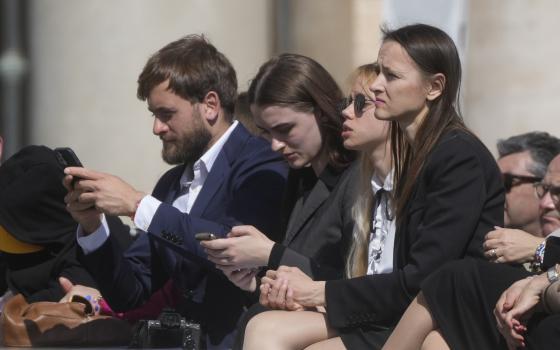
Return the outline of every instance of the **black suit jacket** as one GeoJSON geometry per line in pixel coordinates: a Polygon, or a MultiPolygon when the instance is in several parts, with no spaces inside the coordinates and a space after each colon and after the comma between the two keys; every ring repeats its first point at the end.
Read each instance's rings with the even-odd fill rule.
{"type": "Polygon", "coordinates": [[[269,260],[268,268],[277,269],[280,265],[295,266],[316,280],[337,279],[344,277],[345,258],[351,241],[354,222],[351,214],[359,168],[356,163],[342,170],[336,170],[331,167],[326,167],[310,191],[299,198],[291,213],[283,243],[274,245],[269,260]]]}
{"type": "Polygon", "coordinates": [[[273,232],[280,227],[280,204],[287,172],[287,166],[278,155],[271,151],[268,142],[250,135],[240,123],[232,133],[219,154],[189,214],[183,213],[171,205],[180,187],[179,181],[185,166],[177,166],[165,173],[154,189],[153,195],[163,202],[158,208],[146,233],[142,234],[124,254],[114,242],[113,235],[97,250],[87,255],[81,254],[81,259],[96,279],[104,297],[115,311],[126,311],[141,305],[171,277],[177,286],[185,291],[196,289],[204,291],[202,303],[196,312],[205,326],[212,343],[217,345],[227,335],[233,331],[242,312],[245,299],[244,293],[227,280],[206,258],[204,251],[193,235],[199,232],[211,232],[221,237],[225,236],[233,225],[252,224],[264,232],[273,232]]]}
{"type": "Polygon", "coordinates": [[[394,268],[392,273],[366,276],[348,280],[328,281],[326,285],[326,298],[329,324],[334,328],[387,327],[395,325],[411,301],[416,295],[424,278],[446,262],[468,256],[483,258],[482,243],[485,235],[496,225],[503,225],[504,190],[499,170],[491,154],[477,138],[462,131],[452,131],[443,135],[428,157],[418,178],[401,225],[397,230],[394,251],[394,268]]]}

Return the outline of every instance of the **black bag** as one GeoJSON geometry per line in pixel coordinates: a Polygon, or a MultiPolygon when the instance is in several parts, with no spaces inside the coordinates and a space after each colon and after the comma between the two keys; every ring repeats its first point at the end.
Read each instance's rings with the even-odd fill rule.
{"type": "Polygon", "coordinates": [[[188,350],[196,350],[200,349],[201,343],[201,330],[199,324],[188,322],[172,309],[164,309],[159,316],[157,320],[140,320],[137,324],[133,333],[132,341],[129,346],[131,348],[180,348],[188,350]]]}

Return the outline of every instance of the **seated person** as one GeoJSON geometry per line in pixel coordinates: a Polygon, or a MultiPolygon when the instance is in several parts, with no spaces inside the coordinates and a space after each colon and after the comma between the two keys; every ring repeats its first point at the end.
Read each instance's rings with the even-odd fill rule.
{"type": "MultiPolygon", "coordinates": [[[[64,177],[63,168],[58,162],[54,151],[44,146],[29,146],[22,149],[0,166],[0,262],[6,265],[6,281],[9,289],[13,294],[22,293],[28,302],[45,301],[59,301],[65,294],[64,290],[59,286],[58,277],[62,276],[83,285],[96,287],[94,280],[78,261],[75,239],[77,224],[65,208],[64,198],[67,192],[61,183],[64,177]]],[[[108,221],[114,229],[124,231],[129,230],[118,219],[112,218],[108,221]]]]}
{"type": "MultiPolygon", "coordinates": [[[[559,324],[557,315],[549,316],[540,312],[536,307],[541,294],[550,283],[558,278],[557,265],[560,261],[560,237],[548,236],[541,264],[548,272],[534,275],[522,269],[503,264],[494,264],[480,260],[468,260],[451,263],[433,274],[422,284],[421,292],[411,304],[405,313],[385,346],[386,349],[438,349],[511,349],[526,346],[530,349],[556,349],[560,348],[559,324]]],[[[556,156],[551,162],[543,182],[536,187],[536,191],[541,201],[541,207],[553,205],[560,210],[560,156],[556,156]]],[[[560,224],[559,217],[555,216],[556,225],[560,224]]]]}
{"type": "Polygon", "coordinates": [[[89,169],[74,167],[66,168],[67,208],[80,224],[77,241],[80,246],[80,258],[99,284],[103,296],[115,311],[122,312],[141,306],[171,278],[182,297],[177,309],[182,315],[201,324],[208,348],[230,348],[238,321],[245,310],[246,295],[231,283],[206,258],[206,254],[195,237],[197,233],[212,233],[222,238],[236,225],[253,225],[274,237],[280,226],[279,213],[287,169],[280,157],[271,151],[265,140],[253,136],[237,121],[232,120],[237,89],[236,73],[228,59],[201,35],[189,35],[166,45],[151,56],[139,76],[137,93],[153,115],[153,132],[162,142],[162,158],[173,167],[160,178],[151,196],[139,191],[118,177],[89,169]],[[105,215],[130,216],[141,231],[133,245],[126,251],[116,246],[113,241],[119,236],[105,226],[105,215]],[[80,179],[75,186],[70,186],[74,175],[80,179]]]}
{"type": "Polygon", "coordinates": [[[277,271],[268,270],[266,277],[262,278],[260,298],[262,304],[282,310],[299,310],[308,307],[307,311],[267,311],[256,316],[248,323],[244,344],[246,349],[279,348],[336,349],[377,349],[381,347],[427,277],[440,266],[447,262],[467,257],[482,258],[482,242],[485,234],[495,226],[503,224],[504,191],[498,168],[491,154],[464,124],[456,108],[461,75],[459,56],[451,38],[438,28],[418,23],[391,31],[386,29],[378,57],[379,74],[370,87],[375,99],[375,118],[391,122],[390,142],[393,146],[392,158],[394,171],[392,200],[396,222],[395,241],[393,248],[393,267],[385,272],[339,280],[313,281],[296,267],[281,266],[277,271]],[[326,312],[308,311],[314,307],[326,307],[326,312]]]}
{"type": "Polygon", "coordinates": [[[554,207],[545,208],[539,207],[539,201],[534,192],[534,185],[542,180],[549,162],[560,152],[560,140],[544,132],[530,132],[499,141],[497,146],[499,155],[498,164],[503,177],[506,194],[506,200],[504,208],[504,218],[505,228],[497,227],[486,235],[484,245],[486,257],[492,261],[510,263],[532,263],[533,267],[535,254],[538,248],[544,241],[543,237],[547,236],[559,227],[550,218],[555,216],[557,211],[554,207]]]}

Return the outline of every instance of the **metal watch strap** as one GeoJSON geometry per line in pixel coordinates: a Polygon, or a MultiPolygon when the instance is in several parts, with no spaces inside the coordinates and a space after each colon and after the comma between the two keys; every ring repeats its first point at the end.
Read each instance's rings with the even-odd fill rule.
{"type": "Polygon", "coordinates": [[[556,265],[554,265],[547,270],[547,277],[549,282],[552,283],[553,283],[560,279],[560,275],[557,270],[556,267],[556,265]]]}

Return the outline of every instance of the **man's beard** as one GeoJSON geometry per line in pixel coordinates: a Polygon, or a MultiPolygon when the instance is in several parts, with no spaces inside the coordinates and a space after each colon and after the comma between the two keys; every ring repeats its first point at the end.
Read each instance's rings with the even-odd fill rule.
{"type": "Polygon", "coordinates": [[[182,139],[177,141],[173,144],[166,148],[165,143],[162,150],[162,157],[165,162],[171,165],[182,164],[192,164],[202,156],[211,139],[211,134],[203,125],[200,114],[195,114],[193,117],[193,125],[191,131],[182,139]]]}

